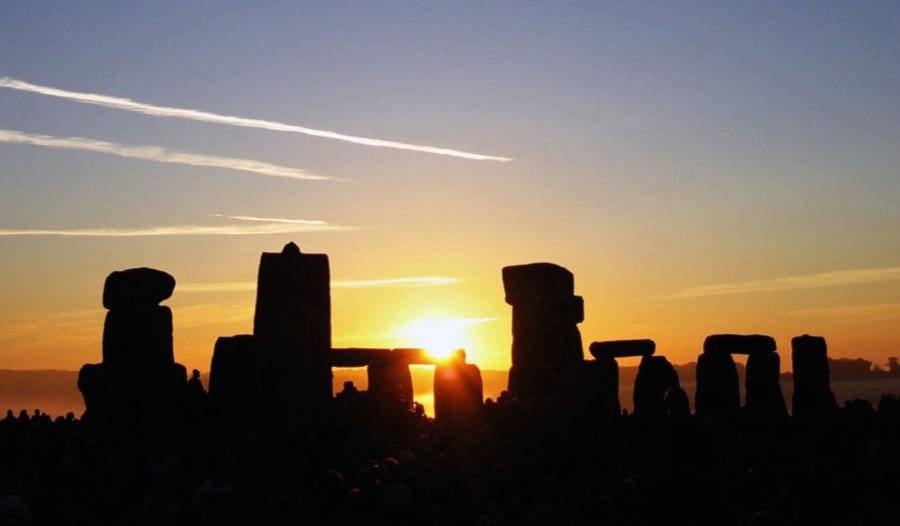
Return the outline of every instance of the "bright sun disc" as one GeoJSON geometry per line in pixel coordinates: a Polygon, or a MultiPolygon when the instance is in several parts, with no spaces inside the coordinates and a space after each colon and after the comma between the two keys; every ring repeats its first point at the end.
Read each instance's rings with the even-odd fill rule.
{"type": "Polygon", "coordinates": [[[461,333],[466,324],[461,320],[454,320],[419,320],[408,323],[402,329],[402,336],[408,341],[411,346],[425,348],[429,354],[438,359],[445,359],[455,350],[462,347],[462,337],[461,333]]]}

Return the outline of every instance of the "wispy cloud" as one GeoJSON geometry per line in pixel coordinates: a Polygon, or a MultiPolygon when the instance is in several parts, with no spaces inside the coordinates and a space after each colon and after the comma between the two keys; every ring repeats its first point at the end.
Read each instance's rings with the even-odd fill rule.
{"type": "Polygon", "coordinates": [[[421,277],[406,277],[366,280],[341,280],[332,282],[331,286],[335,288],[364,288],[387,287],[430,287],[451,285],[460,281],[456,278],[440,276],[423,276],[421,277]]]}
{"type": "Polygon", "coordinates": [[[242,221],[253,222],[278,223],[306,225],[327,225],[326,221],[316,220],[297,219],[287,218],[273,218],[249,216],[228,216],[221,214],[212,214],[211,217],[224,217],[230,219],[242,221]]]}
{"type": "MultiPolygon", "coordinates": [[[[337,280],[331,282],[331,288],[355,288],[412,287],[430,287],[450,285],[459,282],[457,278],[438,276],[424,276],[422,277],[408,277],[366,280],[337,280]]],[[[256,282],[199,282],[195,283],[178,284],[178,291],[184,293],[227,292],[255,291],[257,286],[256,282]]]]}
{"type": "Polygon", "coordinates": [[[353,230],[358,228],[328,224],[320,225],[273,223],[265,223],[257,225],[225,225],[221,226],[199,225],[184,225],[131,228],[55,229],[0,229],[0,237],[17,236],[55,236],[78,237],[136,237],[169,236],[250,235],[285,234],[292,233],[327,232],[353,230]]]}
{"type": "Polygon", "coordinates": [[[46,135],[25,133],[20,131],[0,129],[0,142],[6,143],[21,144],[61,149],[85,151],[115,155],[120,157],[165,163],[221,168],[254,173],[262,175],[307,180],[329,180],[333,178],[316,174],[305,170],[248,159],[213,156],[166,149],[158,146],[136,146],[76,137],[58,137],[46,135]]]}
{"type": "Polygon", "coordinates": [[[506,157],[486,155],[433,146],[412,144],[388,140],[350,135],[273,121],[232,116],[191,109],[153,105],[135,101],[130,99],[99,94],[69,91],[51,87],[37,85],[3,76],[0,80],[0,87],[64,99],[77,102],[160,117],[176,118],[234,126],[300,134],[336,140],[368,146],[404,150],[455,157],[473,160],[492,161],[512,161],[506,157]]]}
{"type": "Polygon", "coordinates": [[[659,299],[680,299],[745,293],[808,289],[850,285],[860,285],[900,280],[900,267],[858,269],[834,271],[815,274],[721,284],[702,286],[683,289],[676,294],[665,296],[659,299]]]}

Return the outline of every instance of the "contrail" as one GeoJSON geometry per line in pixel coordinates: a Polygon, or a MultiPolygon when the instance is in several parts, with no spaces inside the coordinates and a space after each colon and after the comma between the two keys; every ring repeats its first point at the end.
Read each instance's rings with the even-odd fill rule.
{"type": "Polygon", "coordinates": [[[333,225],[312,225],[272,223],[258,225],[224,226],[190,225],[163,226],[125,229],[106,228],[84,229],[0,229],[0,237],[21,236],[53,236],[76,237],[139,237],[162,236],[253,235],[342,231],[357,229],[352,227],[333,225]]]}
{"type": "Polygon", "coordinates": [[[229,169],[259,174],[269,176],[308,180],[334,180],[335,178],[315,174],[302,169],[283,166],[255,160],[206,155],[170,150],[157,146],[134,146],[77,137],[59,137],[37,134],[31,134],[13,130],[0,130],[0,142],[31,145],[62,149],[86,151],[115,155],[120,157],[158,162],[229,169]]]}
{"type": "Polygon", "coordinates": [[[51,87],[37,85],[8,77],[1,77],[0,87],[65,99],[83,103],[145,114],[153,116],[177,118],[235,126],[301,134],[369,146],[413,151],[461,158],[473,160],[507,162],[513,159],[505,157],[485,155],[439,147],[406,143],[344,134],[336,132],[265,120],[218,114],[198,110],[161,106],[138,102],[130,99],[97,94],[69,91],[51,87]]]}
{"type": "Polygon", "coordinates": [[[900,280],[900,267],[857,269],[834,271],[808,275],[796,276],[694,287],[685,289],[676,294],[663,297],[658,299],[675,299],[713,296],[730,294],[810,289],[827,287],[851,285],[860,285],[900,280]]]}

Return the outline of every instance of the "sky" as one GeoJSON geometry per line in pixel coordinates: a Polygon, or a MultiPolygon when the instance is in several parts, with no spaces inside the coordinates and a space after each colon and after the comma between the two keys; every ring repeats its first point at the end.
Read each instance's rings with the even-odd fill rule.
{"type": "Polygon", "coordinates": [[[675,364],[694,361],[707,334],[769,333],[788,357],[791,337],[806,333],[826,336],[831,357],[865,357],[881,364],[900,353],[900,10],[898,2],[104,2],[0,2],[0,369],[75,368],[101,359],[103,281],[114,270],[148,265],[172,273],[178,282],[172,299],[176,360],[207,371],[216,337],[251,332],[259,256],[294,240],[304,252],[329,254],[334,347],[462,346],[481,368],[506,369],[510,365],[511,308],[503,302],[502,267],[545,260],[569,268],[585,301],[584,344],[607,339],[648,338],[675,364]]]}

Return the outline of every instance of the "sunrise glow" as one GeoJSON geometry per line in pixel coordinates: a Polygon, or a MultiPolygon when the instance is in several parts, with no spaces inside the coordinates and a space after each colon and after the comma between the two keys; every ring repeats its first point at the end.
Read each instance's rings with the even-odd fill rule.
{"type": "Polygon", "coordinates": [[[449,318],[445,319],[425,319],[412,321],[398,328],[398,336],[404,340],[404,345],[425,348],[433,357],[441,360],[447,358],[454,350],[470,348],[473,340],[468,331],[472,326],[492,320],[488,318],[449,318]]]}

